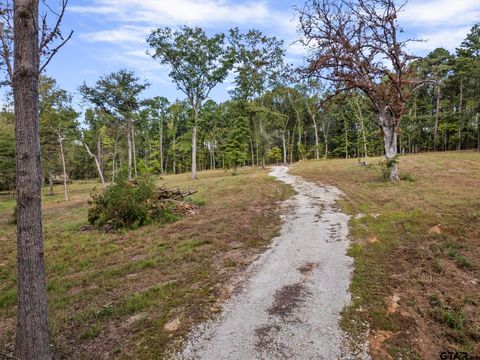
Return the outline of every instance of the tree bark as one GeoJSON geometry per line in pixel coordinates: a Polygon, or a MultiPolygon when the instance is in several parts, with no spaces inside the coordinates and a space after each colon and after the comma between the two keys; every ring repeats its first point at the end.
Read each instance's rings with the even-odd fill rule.
{"type": "Polygon", "coordinates": [[[282,131],[282,138],[283,156],[283,164],[287,164],[287,150],[286,146],[285,131],[282,131]]]}
{"type": "Polygon", "coordinates": [[[460,81],[460,85],[459,104],[459,116],[458,133],[458,137],[457,150],[461,150],[461,135],[463,123],[462,113],[463,109],[463,77],[460,81]]]}
{"type": "Polygon", "coordinates": [[[164,172],[164,159],[163,140],[163,123],[164,125],[163,118],[162,118],[159,125],[159,138],[160,156],[160,163],[161,173],[163,176],[164,172]]]}
{"type": "Polygon", "coordinates": [[[63,177],[64,193],[65,201],[68,201],[68,194],[67,181],[67,177],[64,152],[63,144],[63,140],[60,134],[59,134],[58,138],[60,149],[61,161],[62,163],[63,177]]]}
{"type": "MultiPolygon", "coordinates": [[[[94,158],[94,159],[101,182],[103,187],[105,187],[105,182],[102,170],[98,159],[90,150],[90,149],[86,143],[84,143],[84,145],[90,157],[94,158]]],[[[114,174],[114,170],[113,168],[113,172],[114,174]]],[[[115,162],[115,159],[114,160],[115,162]]]]}
{"type": "Polygon", "coordinates": [[[196,171],[197,173],[197,163],[196,159],[197,155],[197,129],[198,109],[196,105],[197,104],[192,104],[194,113],[194,124],[192,130],[192,155],[191,172],[191,176],[192,180],[196,180],[197,178],[196,171]]]}
{"type": "Polygon", "coordinates": [[[41,180],[38,93],[39,72],[38,17],[38,0],[15,0],[14,5],[14,69],[13,84],[15,119],[16,161],[17,224],[18,303],[15,348],[15,357],[21,359],[52,360],[52,355],[49,339],[47,299],[45,284],[45,271],[41,208],[41,180]]]}
{"type": "Polygon", "coordinates": [[[130,127],[129,122],[128,120],[127,127],[126,135],[127,139],[127,154],[128,160],[127,165],[128,177],[129,181],[132,177],[132,143],[130,127]]]}
{"type": "Polygon", "coordinates": [[[436,99],[435,121],[434,132],[434,147],[433,145],[434,150],[437,150],[438,140],[438,130],[439,124],[440,104],[440,94],[441,96],[440,88],[440,84],[437,84],[436,99]]]}
{"type": "Polygon", "coordinates": [[[47,195],[52,196],[54,195],[54,189],[53,174],[50,173],[48,176],[49,182],[49,194],[47,195]]]}
{"type": "Polygon", "coordinates": [[[387,125],[382,125],[382,129],[384,138],[385,156],[388,162],[390,162],[389,166],[390,172],[389,176],[389,180],[393,182],[400,180],[398,173],[397,165],[395,159],[397,155],[397,133],[395,127],[387,125]]]}
{"type": "Polygon", "coordinates": [[[312,120],[314,129],[315,150],[315,159],[318,160],[319,158],[319,146],[318,129],[315,115],[308,104],[307,102],[306,107],[308,112],[312,120]]]}
{"type": "Polygon", "coordinates": [[[135,132],[133,124],[133,122],[130,123],[131,137],[132,150],[133,158],[134,174],[135,178],[138,176],[137,169],[136,153],[135,140],[135,132]]]}

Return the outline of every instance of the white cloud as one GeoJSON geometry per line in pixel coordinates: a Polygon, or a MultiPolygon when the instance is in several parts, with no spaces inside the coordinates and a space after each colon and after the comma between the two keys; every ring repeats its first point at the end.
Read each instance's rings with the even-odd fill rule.
{"type": "Polygon", "coordinates": [[[471,27],[461,27],[459,28],[449,28],[441,30],[435,30],[435,32],[427,33],[423,33],[416,37],[425,41],[418,42],[412,42],[408,44],[408,49],[413,52],[420,55],[424,55],[438,47],[442,47],[448,50],[453,51],[459,46],[469,32],[471,27]]]}
{"type": "Polygon", "coordinates": [[[144,44],[149,33],[150,33],[151,27],[143,27],[137,26],[125,25],[114,29],[88,33],[81,34],[80,38],[88,42],[106,42],[117,43],[115,42],[123,43],[127,42],[132,43],[140,43],[144,44]]]}
{"type": "Polygon", "coordinates": [[[95,6],[73,6],[68,9],[77,13],[108,14],[115,20],[132,23],[142,23],[157,26],[188,24],[207,26],[222,24],[259,24],[285,22],[285,15],[270,8],[266,1],[250,1],[239,4],[228,2],[224,0],[181,0],[169,1],[147,0],[140,1],[136,0],[94,0],[95,6]]]}
{"type": "Polygon", "coordinates": [[[463,25],[467,23],[473,23],[480,18],[480,2],[477,0],[428,0],[424,1],[411,1],[407,3],[404,10],[399,17],[401,23],[425,26],[438,25],[442,26],[453,25],[463,25]]]}

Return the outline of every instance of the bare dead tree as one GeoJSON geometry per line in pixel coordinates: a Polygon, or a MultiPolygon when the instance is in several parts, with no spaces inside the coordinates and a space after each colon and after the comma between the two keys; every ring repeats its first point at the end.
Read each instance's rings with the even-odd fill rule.
{"type": "Polygon", "coordinates": [[[18,299],[15,350],[15,357],[19,359],[32,359],[51,360],[52,356],[49,338],[47,300],[45,285],[45,270],[41,210],[41,182],[38,93],[39,76],[54,56],[72,36],[72,31],[65,38],[60,29],[68,0],[61,0],[59,13],[54,11],[43,0],[41,4],[44,10],[39,17],[39,0],[0,1],[0,40],[2,44],[0,52],[0,64],[7,74],[5,83],[13,88],[14,104],[16,152],[17,234],[18,299]],[[53,15],[55,19],[52,26],[47,19],[53,15]]]}
{"type": "Polygon", "coordinates": [[[376,124],[381,128],[384,138],[385,154],[390,171],[390,181],[399,180],[396,162],[397,154],[397,137],[401,117],[404,113],[406,104],[411,94],[424,83],[414,79],[414,75],[409,66],[414,57],[406,52],[406,46],[412,39],[401,40],[402,30],[398,24],[397,17],[404,4],[399,5],[393,0],[309,0],[303,9],[299,9],[300,31],[303,38],[302,42],[311,49],[308,68],[302,69],[303,76],[319,78],[329,81],[335,89],[332,96],[355,89],[361,90],[370,101],[375,114],[376,124]]]}

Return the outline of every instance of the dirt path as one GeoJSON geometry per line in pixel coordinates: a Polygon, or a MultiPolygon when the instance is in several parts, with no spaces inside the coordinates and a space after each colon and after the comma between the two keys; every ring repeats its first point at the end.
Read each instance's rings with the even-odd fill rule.
{"type": "Polygon", "coordinates": [[[264,253],[249,269],[243,288],[225,304],[221,315],[214,321],[201,325],[192,332],[182,353],[176,357],[183,359],[233,360],[260,359],[355,359],[369,358],[361,354],[348,354],[343,348],[345,337],[338,325],[341,311],[350,300],[348,289],[352,268],[352,260],[346,254],[348,243],[348,216],[340,212],[334,204],[340,193],[336,188],[319,186],[288,174],[288,167],[275,167],[270,175],[292,186],[298,194],[285,202],[284,221],[280,236],[274,239],[271,249],[264,253]]]}

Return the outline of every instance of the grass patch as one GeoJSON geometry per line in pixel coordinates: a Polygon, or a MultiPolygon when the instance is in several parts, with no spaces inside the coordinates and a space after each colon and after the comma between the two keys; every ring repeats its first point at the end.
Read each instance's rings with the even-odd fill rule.
{"type": "Polygon", "coordinates": [[[403,181],[395,184],[380,181],[381,176],[378,167],[363,168],[356,165],[356,160],[306,161],[293,166],[293,172],[309,180],[337,186],[346,194],[339,205],[352,216],[350,223],[350,237],[352,241],[348,254],[354,258],[355,267],[350,289],[352,293],[352,304],[343,312],[342,327],[359,337],[368,325],[373,336],[382,330],[390,335],[378,348],[372,348],[371,354],[374,359],[385,359],[387,353],[394,359],[421,359],[436,358],[443,348],[480,354],[480,293],[478,289],[480,262],[480,240],[478,236],[480,225],[480,154],[472,152],[448,152],[402,156],[398,162],[403,181]],[[389,310],[391,299],[394,294],[399,297],[398,310],[389,310]],[[441,300],[433,301],[429,294],[441,294],[441,300]]]}
{"type": "MultiPolygon", "coordinates": [[[[80,230],[87,220],[88,198],[97,183],[87,181],[70,185],[70,202],[65,202],[58,186],[54,197],[42,196],[43,206],[48,299],[52,339],[57,358],[77,359],[81,348],[81,358],[97,358],[99,348],[105,358],[164,359],[169,350],[193,325],[210,317],[212,313],[211,309],[229,278],[242,271],[256,254],[264,248],[277,233],[281,222],[276,203],[293,195],[290,188],[269,177],[267,171],[242,169],[235,178],[221,170],[198,173],[199,181],[192,181],[189,174],[171,175],[158,179],[157,184],[183,190],[199,190],[190,200],[201,207],[199,214],[158,224],[151,224],[135,230],[107,233],[97,230],[80,230]],[[180,323],[178,329],[172,332],[165,330],[165,324],[178,316],[180,323]],[[229,251],[233,246],[237,250],[234,258],[229,251]]],[[[2,222],[0,228],[0,329],[0,347],[7,347],[13,340],[16,297],[16,266],[15,226],[2,222]]],[[[0,220],[10,218],[15,201],[0,201],[0,220]]]]}

